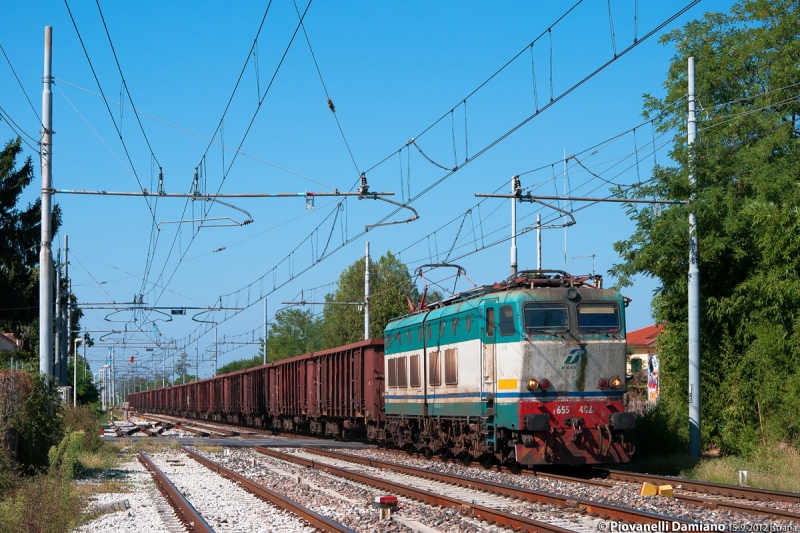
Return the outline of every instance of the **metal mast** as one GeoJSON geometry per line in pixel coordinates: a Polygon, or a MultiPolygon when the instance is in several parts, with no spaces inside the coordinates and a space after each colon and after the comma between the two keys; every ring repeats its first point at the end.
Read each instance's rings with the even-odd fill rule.
{"type": "Polygon", "coordinates": [[[68,236],[64,235],[64,273],[67,286],[65,301],[66,308],[67,322],[65,334],[65,338],[62,344],[66,345],[62,348],[64,355],[61,360],[61,375],[62,385],[67,385],[67,370],[70,353],[70,350],[74,351],[72,344],[72,315],[71,292],[71,280],[69,276],[68,236]]]}
{"type": "Polygon", "coordinates": [[[542,269],[542,249],[541,226],[541,214],[537,214],[537,269],[540,270],[542,269]]]}
{"type": "Polygon", "coordinates": [[[55,270],[55,284],[56,288],[55,299],[55,312],[54,335],[54,375],[59,377],[57,381],[60,381],[61,371],[60,366],[62,358],[61,341],[62,329],[61,274],[61,251],[59,248],[56,255],[55,270]]]}
{"type": "MultiPolygon", "coordinates": [[[[697,222],[695,212],[690,207],[689,220],[689,239],[688,308],[689,393],[689,420],[690,456],[699,457],[701,450],[701,380],[700,363],[701,359],[700,348],[700,284],[699,280],[697,222]]],[[[689,57],[688,62],[688,121],[687,128],[689,151],[689,180],[691,188],[690,201],[694,201],[696,197],[696,178],[694,174],[692,148],[696,138],[695,89],[695,64],[694,57],[689,57]]]]}
{"type": "Polygon", "coordinates": [[[51,222],[51,198],[50,190],[52,186],[52,94],[51,90],[52,76],[52,26],[45,26],[43,89],[42,100],[42,121],[41,159],[42,173],[41,202],[41,246],[40,250],[39,317],[40,328],[39,337],[39,372],[51,377],[53,373],[53,312],[52,255],[51,244],[52,235],[51,222]]]}
{"type": "MultiPolygon", "coordinates": [[[[517,220],[516,211],[516,198],[513,197],[510,199],[511,203],[511,230],[510,271],[511,277],[515,277],[517,275],[518,267],[518,259],[516,239],[516,224],[517,220]]],[[[511,194],[515,195],[520,192],[519,177],[515,175],[511,179],[511,194]]]]}
{"type": "Polygon", "coordinates": [[[365,267],[365,289],[364,308],[365,312],[364,325],[364,340],[368,340],[370,337],[370,262],[369,241],[366,242],[365,267]]]}

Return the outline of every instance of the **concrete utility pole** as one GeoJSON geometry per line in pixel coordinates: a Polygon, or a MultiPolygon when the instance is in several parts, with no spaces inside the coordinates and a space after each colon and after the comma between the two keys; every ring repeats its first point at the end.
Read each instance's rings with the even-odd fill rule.
{"type": "Polygon", "coordinates": [[[52,76],[52,26],[45,26],[44,63],[42,105],[42,123],[41,158],[42,174],[41,197],[41,223],[39,305],[40,338],[39,343],[39,372],[48,376],[53,376],[53,306],[52,257],[51,242],[52,238],[51,217],[52,159],[52,94],[51,90],[52,76]]]}
{"type": "MultiPolygon", "coordinates": [[[[697,223],[694,211],[690,207],[689,220],[689,239],[688,312],[689,390],[689,420],[690,456],[697,457],[701,454],[701,378],[700,365],[701,361],[700,344],[700,283],[699,279],[697,223]]],[[[691,189],[690,201],[694,201],[696,197],[696,177],[694,173],[691,147],[695,142],[697,130],[695,108],[695,64],[694,57],[689,57],[688,62],[688,109],[687,138],[690,149],[689,158],[689,178],[691,189]]]]}
{"type": "MultiPolygon", "coordinates": [[[[518,259],[516,239],[516,224],[517,220],[516,211],[516,205],[517,199],[513,197],[509,200],[511,201],[511,242],[510,273],[511,277],[516,277],[518,270],[518,259]]],[[[513,176],[511,179],[511,194],[514,196],[520,191],[519,176],[513,176]]]]}
{"type": "MultiPolygon", "coordinates": [[[[75,338],[75,348],[73,351],[73,406],[76,407],[77,405],[77,344],[82,342],[84,340],[81,338],[75,338]]],[[[84,346],[84,357],[85,355],[85,344],[84,346]]]]}
{"type": "Polygon", "coordinates": [[[59,247],[56,255],[55,268],[56,291],[55,302],[54,344],[54,375],[58,377],[57,381],[62,385],[66,385],[61,380],[61,362],[62,358],[61,341],[62,330],[61,275],[61,251],[59,247]]]}
{"type": "Polygon", "coordinates": [[[215,325],[214,331],[215,337],[214,346],[215,350],[214,355],[214,374],[212,375],[216,376],[217,374],[218,366],[218,355],[217,334],[217,326],[215,325]]]}
{"type": "Polygon", "coordinates": [[[264,301],[264,347],[263,364],[267,364],[268,330],[267,307],[267,299],[265,296],[264,301]]]}
{"type": "Polygon", "coordinates": [[[365,291],[364,308],[365,312],[364,325],[364,340],[368,340],[370,337],[370,260],[369,241],[366,242],[365,267],[365,291]]]}
{"type": "Polygon", "coordinates": [[[197,339],[196,342],[196,374],[195,381],[199,381],[199,339],[197,339]]]}
{"type": "Polygon", "coordinates": [[[67,286],[66,294],[63,303],[65,305],[66,319],[66,329],[63,330],[61,367],[62,371],[61,375],[62,385],[67,385],[67,367],[70,355],[69,353],[72,343],[72,320],[71,281],[69,275],[69,263],[68,240],[68,235],[64,235],[64,275],[67,286]]]}
{"type": "Polygon", "coordinates": [[[115,384],[115,345],[116,344],[112,343],[111,357],[110,366],[110,390],[109,403],[113,406],[116,393],[115,384]]]}

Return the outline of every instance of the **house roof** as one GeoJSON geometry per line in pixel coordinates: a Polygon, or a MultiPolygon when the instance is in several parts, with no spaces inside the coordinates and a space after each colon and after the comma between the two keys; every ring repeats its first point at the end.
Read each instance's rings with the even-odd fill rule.
{"type": "Polygon", "coordinates": [[[627,332],[626,338],[628,346],[641,347],[654,347],[657,336],[662,332],[664,328],[662,324],[657,324],[636,330],[627,332]]]}
{"type": "Polygon", "coordinates": [[[0,333],[0,351],[13,351],[21,347],[21,342],[11,333],[0,333]]]}

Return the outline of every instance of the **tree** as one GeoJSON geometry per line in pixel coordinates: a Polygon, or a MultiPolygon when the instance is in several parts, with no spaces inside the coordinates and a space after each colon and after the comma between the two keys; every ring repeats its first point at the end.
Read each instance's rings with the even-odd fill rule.
{"type": "MultiPolygon", "coordinates": [[[[276,315],[273,323],[269,325],[268,352],[268,362],[273,362],[287,358],[319,350],[322,346],[322,340],[320,334],[320,324],[310,310],[288,309],[276,315]]],[[[263,358],[263,346],[260,354],[263,358]]]]}
{"type": "Polygon", "coordinates": [[[701,274],[702,432],[706,446],[719,445],[725,452],[748,452],[765,440],[796,441],[800,433],[800,329],[800,169],[800,105],[797,95],[800,78],[800,6],[790,0],[749,0],[736,3],[729,14],[711,13],[663,36],[662,43],[675,45],[676,51],[664,85],[668,92],[664,100],[645,95],[645,117],[657,117],[660,131],[678,130],[670,156],[676,165],[655,168],[654,181],[636,190],[636,197],[687,198],[696,193],[697,200],[690,206],[671,206],[658,215],[651,207],[632,211],[637,230],[630,238],[614,244],[623,261],[611,270],[625,286],[636,273],[654,276],[662,283],[653,300],[653,316],[667,327],[657,343],[661,360],[662,396],[675,429],[686,435],[688,374],[687,325],[688,213],[693,209],[697,216],[701,274]],[[696,57],[698,99],[702,107],[697,141],[690,150],[685,139],[687,77],[687,57],[696,57]],[[688,179],[690,165],[698,182],[694,190],[688,179]]]}
{"type": "MultiPolygon", "coordinates": [[[[261,365],[263,362],[263,355],[256,355],[252,358],[233,361],[218,368],[216,375],[220,375],[247,369],[250,368],[261,365]]],[[[262,343],[262,354],[263,354],[263,341],[262,343]]]]}
{"type": "MultiPolygon", "coordinates": [[[[409,313],[406,295],[408,294],[414,303],[418,302],[420,296],[418,290],[413,286],[411,277],[406,266],[395,257],[390,251],[376,262],[370,261],[370,338],[383,338],[383,331],[390,319],[409,313]]],[[[323,313],[322,342],[325,349],[363,340],[364,324],[363,308],[354,305],[326,305],[323,313]]],[[[327,302],[363,302],[364,296],[365,260],[359,259],[347,268],[340,276],[336,291],[325,296],[327,302]]]]}
{"type": "MultiPolygon", "coordinates": [[[[25,350],[30,352],[36,349],[29,342],[38,339],[38,335],[25,330],[32,325],[38,331],[38,307],[39,299],[38,276],[38,257],[41,238],[40,234],[41,208],[39,199],[22,210],[17,206],[23,190],[34,180],[33,164],[30,155],[19,168],[16,159],[22,152],[20,137],[6,144],[0,155],[0,292],[3,304],[0,313],[0,330],[12,331],[26,342],[25,350]]],[[[54,235],[61,225],[61,211],[57,204],[52,211],[52,230],[54,235]]]]}

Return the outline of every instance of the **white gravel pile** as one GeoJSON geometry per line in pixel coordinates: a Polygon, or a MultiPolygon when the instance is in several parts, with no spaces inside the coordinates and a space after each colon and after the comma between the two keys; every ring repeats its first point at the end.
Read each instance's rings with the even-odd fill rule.
{"type": "Polygon", "coordinates": [[[314,528],[308,526],[291,514],[257,498],[238,486],[181,453],[172,454],[162,453],[150,455],[152,460],[182,493],[215,531],[232,533],[259,532],[314,533],[314,528]]]}

